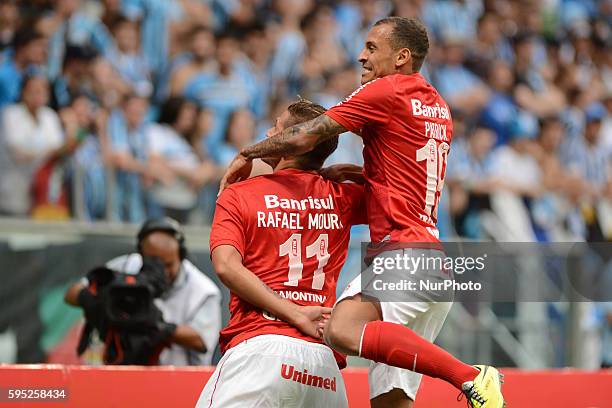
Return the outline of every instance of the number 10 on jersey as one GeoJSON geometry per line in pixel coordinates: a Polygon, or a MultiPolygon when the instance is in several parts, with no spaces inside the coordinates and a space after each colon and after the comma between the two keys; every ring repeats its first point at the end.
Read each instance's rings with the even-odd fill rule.
{"type": "MultiPolygon", "coordinates": [[[[302,248],[302,234],[296,233],[291,235],[287,241],[280,245],[279,250],[279,257],[288,256],[288,267],[289,265],[288,279],[283,285],[297,287],[299,282],[303,277],[302,248]]],[[[316,257],[318,261],[318,267],[315,269],[312,280],[312,289],[317,290],[322,290],[325,282],[325,274],[323,270],[329,260],[330,256],[328,252],[329,243],[328,234],[320,234],[314,242],[306,247],[306,258],[316,257]]]]}
{"type": "Polygon", "coordinates": [[[426,161],[426,170],[427,174],[425,203],[424,212],[426,216],[425,222],[432,222],[432,216],[437,219],[437,209],[444,183],[444,179],[447,159],[450,148],[449,143],[443,142],[438,145],[435,139],[429,139],[425,146],[416,151],[416,158],[417,162],[426,161]]]}

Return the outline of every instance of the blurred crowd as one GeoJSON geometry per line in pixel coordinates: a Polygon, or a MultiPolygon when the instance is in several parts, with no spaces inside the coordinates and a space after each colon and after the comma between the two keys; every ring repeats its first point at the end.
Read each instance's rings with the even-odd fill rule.
{"type": "MultiPolygon", "coordinates": [[[[439,218],[441,235],[524,241],[549,241],[575,239],[598,241],[612,238],[612,180],[610,171],[612,148],[612,1],[608,0],[145,0],[0,0],[0,215],[140,222],[146,217],[167,214],[183,222],[210,223],[219,177],[239,149],[262,138],[283,108],[300,95],[330,108],[359,86],[359,55],[365,34],[375,21],[390,14],[422,19],[429,29],[431,48],[422,72],[438,89],[452,107],[455,131],[439,218]]],[[[362,145],[355,135],[344,136],[331,161],[360,163],[362,145]]]]}

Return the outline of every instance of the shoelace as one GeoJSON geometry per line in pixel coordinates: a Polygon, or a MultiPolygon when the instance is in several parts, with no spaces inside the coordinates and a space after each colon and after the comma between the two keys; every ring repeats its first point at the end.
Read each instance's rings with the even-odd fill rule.
{"type": "Polygon", "coordinates": [[[460,393],[457,398],[457,401],[461,401],[464,395],[464,394],[468,397],[466,401],[468,406],[472,408],[477,408],[472,404],[472,399],[476,400],[476,401],[482,405],[479,406],[481,406],[486,402],[483,397],[479,394],[474,385],[472,385],[469,390],[460,392],[460,393]]]}

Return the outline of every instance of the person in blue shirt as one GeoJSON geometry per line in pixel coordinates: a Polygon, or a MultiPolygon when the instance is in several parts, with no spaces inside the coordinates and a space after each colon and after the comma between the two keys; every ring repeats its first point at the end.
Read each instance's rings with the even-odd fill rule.
{"type": "Polygon", "coordinates": [[[492,174],[492,151],[496,139],[494,131],[483,124],[479,124],[472,130],[467,138],[459,138],[453,148],[453,158],[448,163],[446,181],[450,194],[450,211],[453,216],[456,230],[459,235],[476,239],[482,238],[483,234],[480,216],[481,212],[490,208],[489,195],[495,188],[495,181],[492,174]]]}
{"type": "Polygon", "coordinates": [[[52,106],[56,108],[62,108],[70,105],[76,95],[86,95],[93,101],[98,101],[91,87],[92,65],[97,55],[96,51],[92,47],[68,46],[66,50],[62,68],[62,73],[52,82],[52,106]]]}
{"type": "Polygon", "coordinates": [[[488,84],[491,88],[492,93],[490,98],[480,114],[480,122],[495,131],[498,146],[504,145],[508,142],[513,123],[518,113],[518,107],[515,102],[512,93],[514,82],[514,74],[509,64],[501,60],[497,60],[489,67],[488,80],[488,84]]]}
{"type": "Polygon", "coordinates": [[[131,84],[132,88],[139,94],[149,96],[153,94],[152,72],[147,64],[141,49],[138,24],[126,18],[118,18],[114,23],[112,27],[112,32],[114,37],[115,43],[109,53],[108,58],[113,66],[125,81],[131,84]]]}
{"type": "Polygon", "coordinates": [[[196,75],[185,87],[184,95],[189,99],[196,101],[200,107],[210,110],[214,116],[213,126],[206,140],[206,147],[209,152],[216,151],[222,143],[232,112],[241,109],[249,109],[253,111],[253,103],[256,99],[256,89],[251,86],[250,77],[246,77],[243,70],[238,69],[239,45],[236,39],[230,36],[223,34],[218,36],[217,40],[216,55],[217,65],[210,78],[205,74],[196,75]]]}
{"type": "Polygon", "coordinates": [[[605,227],[605,220],[601,219],[600,203],[612,199],[612,187],[611,166],[612,158],[609,151],[600,147],[601,130],[602,122],[606,114],[605,109],[601,103],[595,102],[586,108],[584,114],[585,125],[582,136],[568,139],[562,147],[562,161],[570,173],[581,178],[583,182],[583,190],[580,203],[585,226],[585,233],[587,241],[593,241],[597,242],[612,239],[605,227]]]}
{"type": "Polygon", "coordinates": [[[471,0],[436,0],[427,2],[423,5],[422,12],[422,17],[424,22],[435,37],[440,38],[460,34],[465,36],[470,40],[474,38],[476,33],[477,21],[482,12],[482,2],[471,0]]]}
{"type": "Polygon", "coordinates": [[[16,0],[0,1],[0,59],[2,59],[4,54],[8,51],[21,22],[21,17],[16,0]]]}
{"type": "Polygon", "coordinates": [[[13,46],[14,51],[12,56],[6,57],[0,64],[0,107],[18,101],[20,93],[22,81],[28,70],[37,71],[45,64],[47,56],[47,41],[41,33],[29,29],[25,29],[17,33],[14,39],[13,46]]]}
{"type": "Polygon", "coordinates": [[[448,36],[443,41],[443,62],[440,64],[435,72],[435,84],[441,95],[443,95],[453,111],[460,111],[468,115],[477,114],[487,102],[490,96],[488,89],[482,81],[473,73],[464,66],[465,61],[466,39],[459,36],[453,37],[448,36]]]}
{"type": "Polygon", "coordinates": [[[112,37],[104,25],[99,20],[92,18],[84,13],[80,9],[82,0],[58,0],[54,2],[54,11],[42,19],[39,25],[50,27],[48,74],[50,79],[55,79],[61,72],[62,65],[67,45],[91,46],[99,53],[104,55],[111,49],[112,43],[112,37]]]}
{"type": "Polygon", "coordinates": [[[76,134],[80,143],[72,158],[69,176],[74,188],[72,194],[78,196],[73,202],[78,203],[72,210],[77,219],[92,220],[100,220],[105,217],[107,204],[106,189],[107,178],[106,166],[110,165],[109,158],[109,148],[105,130],[108,114],[102,109],[95,109],[88,95],[79,94],[74,96],[70,105],[62,110],[62,112],[71,111],[76,120],[77,128],[76,134]]]}
{"type": "Polygon", "coordinates": [[[188,36],[190,40],[189,49],[190,53],[187,61],[175,67],[174,71],[169,74],[169,91],[172,96],[182,96],[188,94],[194,94],[196,90],[209,84],[212,80],[214,76],[215,64],[214,60],[215,44],[215,39],[213,31],[205,26],[196,26],[190,32],[188,36]]]}
{"type": "Polygon", "coordinates": [[[169,53],[170,41],[171,24],[179,20],[183,17],[182,12],[181,1],[157,0],[123,0],[121,6],[122,14],[131,20],[140,20],[142,52],[147,66],[152,70],[155,75],[162,73],[167,66],[169,53]]]}
{"type": "Polygon", "coordinates": [[[120,109],[113,111],[109,118],[107,127],[111,153],[111,160],[116,169],[114,196],[112,202],[112,215],[115,220],[131,222],[140,222],[146,218],[147,210],[147,204],[146,189],[152,185],[155,180],[168,182],[169,173],[155,172],[147,164],[148,157],[145,130],[145,118],[148,107],[148,100],[134,93],[126,97],[120,109]]]}

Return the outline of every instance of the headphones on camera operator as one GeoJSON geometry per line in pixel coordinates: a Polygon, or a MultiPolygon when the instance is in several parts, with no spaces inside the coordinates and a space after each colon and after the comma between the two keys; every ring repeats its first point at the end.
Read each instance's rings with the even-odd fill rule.
{"type": "Polygon", "coordinates": [[[137,252],[142,255],[142,242],[148,235],[154,232],[165,232],[172,236],[177,240],[179,247],[179,257],[182,262],[188,255],[185,243],[185,237],[180,225],[177,221],[169,217],[164,217],[155,219],[147,220],[142,226],[137,236],[137,252]]]}
{"type": "Polygon", "coordinates": [[[142,251],[142,243],[149,234],[160,231],[169,234],[177,240],[179,247],[179,255],[181,262],[187,257],[184,235],[178,222],[170,217],[147,220],[137,234],[137,249],[142,258],[142,267],[137,275],[129,275],[109,269],[105,266],[95,268],[88,273],[89,286],[79,294],[81,305],[85,312],[86,324],[81,335],[77,351],[80,356],[89,345],[94,327],[105,342],[104,358],[105,364],[130,364],[153,365],[157,364],[161,352],[166,345],[170,335],[176,329],[176,325],[164,322],[161,311],[154,305],[153,300],[159,297],[169,288],[163,264],[158,258],[143,256],[142,251]]]}

